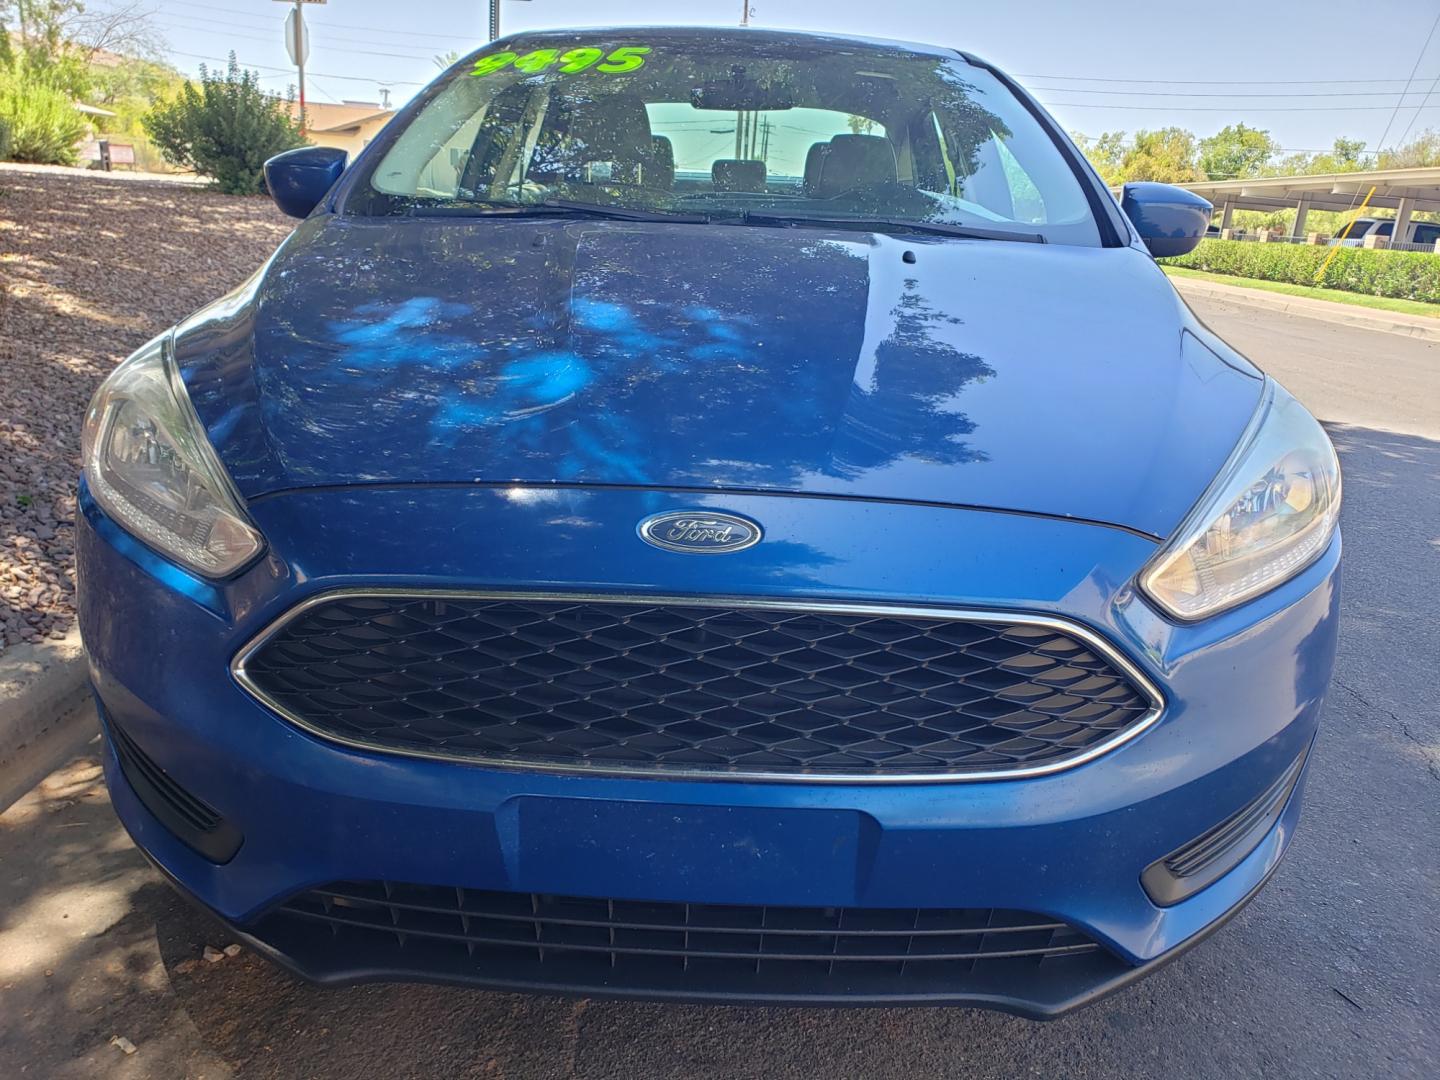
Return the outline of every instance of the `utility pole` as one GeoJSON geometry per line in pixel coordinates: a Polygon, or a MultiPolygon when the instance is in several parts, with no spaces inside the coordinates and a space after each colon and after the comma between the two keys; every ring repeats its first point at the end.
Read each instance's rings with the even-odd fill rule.
{"type": "Polygon", "coordinates": [[[750,0],[742,0],[742,26],[748,27],[751,13],[750,0]]]}
{"type": "Polygon", "coordinates": [[[497,40],[501,36],[500,23],[500,6],[501,0],[489,0],[489,41],[497,40]]]}

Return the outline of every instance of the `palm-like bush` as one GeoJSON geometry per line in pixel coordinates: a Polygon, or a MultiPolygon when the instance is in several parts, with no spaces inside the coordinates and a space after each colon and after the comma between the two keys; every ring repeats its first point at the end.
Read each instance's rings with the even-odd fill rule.
{"type": "Polygon", "coordinates": [[[256,73],[241,69],[232,54],[225,74],[211,73],[202,67],[200,87],[187,82],[174,100],[156,107],[142,119],[143,126],[167,161],[213,179],[220,190],[233,194],[264,193],[263,162],[274,154],[306,144],[296,123],[278,97],[260,90],[256,73]]]}
{"type": "Polygon", "coordinates": [[[8,151],[4,146],[5,139],[0,135],[0,156],[13,160],[45,164],[75,164],[78,145],[88,131],[87,121],[74,107],[69,96],[42,73],[18,66],[0,72],[0,126],[8,130],[8,151]]]}

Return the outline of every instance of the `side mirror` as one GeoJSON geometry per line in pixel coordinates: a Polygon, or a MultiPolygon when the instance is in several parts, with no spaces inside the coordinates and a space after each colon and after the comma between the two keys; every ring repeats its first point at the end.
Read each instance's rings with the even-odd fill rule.
{"type": "Polygon", "coordinates": [[[321,201],[343,172],[349,157],[345,151],[331,147],[305,146],[279,154],[266,161],[263,168],[267,187],[277,206],[288,215],[299,218],[306,218],[321,201]]]}
{"type": "Polygon", "coordinates": [[[1132,182],[1124,185],[1122,193],[1122,208],[1139,233],[1150,253],[1157,258],[1183,255],[1193,250],[1205,236],[1213,210],[1210,202],[1182,188],[1156,182],[1132,182]]]}

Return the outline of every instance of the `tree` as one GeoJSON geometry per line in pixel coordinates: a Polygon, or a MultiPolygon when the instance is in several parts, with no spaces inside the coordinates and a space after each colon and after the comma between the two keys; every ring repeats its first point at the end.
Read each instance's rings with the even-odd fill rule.
{"type": "Polygon", "coordinates": [[[1365,143],[1361,140],[1338,137],[1334,140],[1332,151],[1312,154],[1301,151],[1271,161],[1262,171],[1263,175],[1277,176],[1330,174],[1356,171],[1367,167],[1362,155],[1365,143]]]}
{"type": "Polygon", "coordinates": [[[1082,133],[1072,132],[1070,136],[1107,184],[1117,184],[1123,182],[1123,160],[1126,148],[1124,131],[1104,132],[1094,139],[1082,133]]]}
{"type": "Polygon", "coordinates": [[[1115,185],[1134,180],[1147,180],[1170,183],[1186,183],[1204,178],[1196,164],[1196,140],[1194,134],[1178,126],[1151,131],[1139,130],[1128,140],[1124,131],[1106,132],[1094,140],[1082,134],[1072,136],[1107,184],[1115,185]]]}
{"type": "Polygon", "coordinates": [[[1338,137],[1333,141],[1333,149],[1330,155],[1337,165],[1343,166],[1339,171],[1347,171],[1351,169],[1357,169],[1361,167],[1361,155],[1366,147],[1363,140],[1338,137]]]}
{"type": "Polygon", "coordinates": [[[1250,127],[1242,123],[1227,126],[1213,136],[1200,140],[1198,165],[1208,180],[1222,180],[1259,176],[1266,165],[1278,153],[1279,145],[1267,131],[1250,127]]]}
{"type": "Polygon", "coordinates": [[[1377,167],[1383,169],[1431,167],[1440,165],[1440,133],[1433,129],[1427,129],[1421,133],[1411,142],[1387,151],[1382,149],[1377,159],[1377,167]]]}
{"type": "Polygon", "coordinates": [[[80,0],[0,0],[0,66],[30,76],[41,76],[46,84],[77,99],[85,98],[90,86],[90,64],[100,53],[116,53],[147,58],[158,57],[163,42],[152,21],[153,13],[139,0],[118,0],[98,5],[88,5],[80,0]]]}
{"type": "Polygon", "coordinates": [[[158,106],[144,117],[143,125],[167,161],[213,179],[220,190],[234,194],[264,193],[263,162],[278,153],[306,144],[297,124],[278,97],[260,90],[257,73],[241,69],[232,53],[224,76],[211,72],[202,66],[200,89],[187,82],[173,101],[158,106]]]}
{"type": "Polygon", "coordinates": [[[1147,180],[1168,183],[1183,183],[1196,181],[1202,178],[1196,163],[1196,142],[1194,134],[1177,126],[1152,131],[1140,130],[1135,132],[1131,145],[1123,157],[1121,167],[1124,181],[1147,180]]]}

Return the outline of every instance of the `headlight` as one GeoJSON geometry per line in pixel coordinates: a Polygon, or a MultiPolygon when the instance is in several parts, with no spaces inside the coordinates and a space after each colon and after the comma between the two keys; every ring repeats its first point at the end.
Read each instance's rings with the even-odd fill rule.
{"type": "Polygon", "coordinates": [[[225,471],[210,445],[171,359],[168,333],[149,342],[116,368],[95,394],[85,420],[82,443],[83,470],[91,494],[105,513],[142,541],[191,570],[208,577],[225,577],[248,562],[262,550],[263,538],[248,521],[225,471]]]}
{"type": "Polygon", "coordinates": [[[1325,551],[1337,527],[1341,498],[1341,480],[1338,460],[1329,439],[1317,421],[1285,390],[1269,381],[1257,418],[1228,464],[1180,528],[1140,577],[1145,592],[1173,617],[1188,621],[1207,617],[1266,592],[1299,573],[1325,551]]]}

